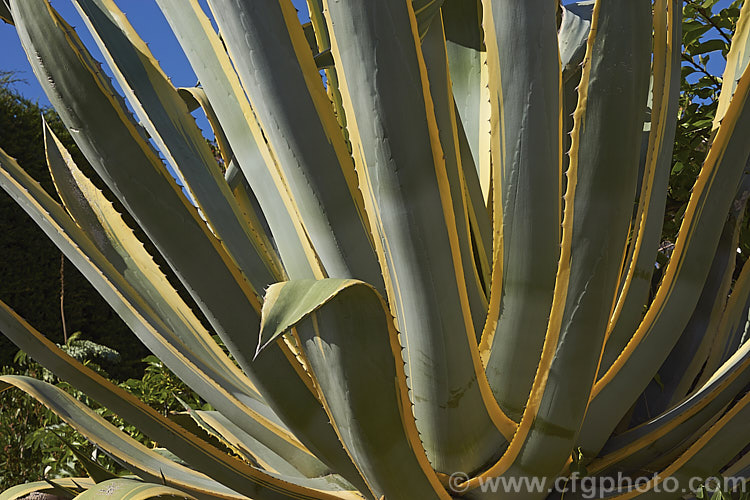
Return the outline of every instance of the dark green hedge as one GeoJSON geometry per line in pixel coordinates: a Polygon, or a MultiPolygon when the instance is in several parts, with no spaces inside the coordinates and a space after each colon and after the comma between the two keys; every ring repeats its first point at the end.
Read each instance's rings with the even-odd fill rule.
{"type": "MultiPolygon", "coordinates": [[[[0,298],[52,340],[61,344],[63,338],[60,305],[60,284],[61,253],[26,214],[4,191],[0,190],[0,298]]],[[[81,331],[84,337],[113,348],[121,353],[123,361],[119,366],[107,367],[107,371],[115,378],[122,380],[132,377],[139,377],[142,371],[140,360],[149,353],[145,348],[70,262],[66,260],[64,266],[64,307],[67,332],[81,331]]],[[[18,160],[19,164],[51,194],[57,199],[46,165],[41,124],[43,114],[63,142],[71,151],[78,165],[90,174],[91,170],[53,111],[43,108],[24,98],[11,88],[9,75],[0,75],[0,147],[18,160]]],[[[17,348],[0,334],[0,366],[10,365],[17,348]]]]}

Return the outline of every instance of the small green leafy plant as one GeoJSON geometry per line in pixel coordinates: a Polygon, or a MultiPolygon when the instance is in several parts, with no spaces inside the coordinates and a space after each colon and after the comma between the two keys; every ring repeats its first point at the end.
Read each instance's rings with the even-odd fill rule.
{"type": "MultiPolygon", "coordinates": [[[[84,454],[112,473],[123,473],[123,468],[51,411],[21,391],[10,389],[0,394],[0,442],[4,461],[0,462],[0,488],[6,489],[23,481],[41,480],[45,478],[80,477],[88,472],[75,453],[84,454]]],[[[185,411],[185,406],[192,409],[211,410],[207,405],[156,358],[151,356],[141,360],[147,365],[142,379],[129,379],[119,385],[135,394],[142,400],[167,415],[185,411]]],[[[118,428],[146,446],[154,448],[155,444],[134,427],[88,398],[83,392],[77,390],[34,361],[21,350],[15,357],[17,368],[6,367],[2,374],[36,377],[54,385],[90,407],[118,428]]],[[[68,343],[59,347],[87,367],[104,376],[109,376],[102,367],[119,361],[119,352],[81,337],[81,333],[77,332],[70,336],[68,343]]]]}

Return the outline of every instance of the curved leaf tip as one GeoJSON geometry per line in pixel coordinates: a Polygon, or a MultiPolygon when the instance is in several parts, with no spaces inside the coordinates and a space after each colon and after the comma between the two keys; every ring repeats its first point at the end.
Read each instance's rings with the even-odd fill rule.
{"type": "Polygon", "coordinates": [[[256,358],[263,349],[310,314],[322,306],[344,289],[357,284],[370,286],[361,281],[352,279],[335,279],[309,280],[305,279],[276,283],[267,288],[261,314],[261,322],[258,346],[255,354],[256,358]]]}

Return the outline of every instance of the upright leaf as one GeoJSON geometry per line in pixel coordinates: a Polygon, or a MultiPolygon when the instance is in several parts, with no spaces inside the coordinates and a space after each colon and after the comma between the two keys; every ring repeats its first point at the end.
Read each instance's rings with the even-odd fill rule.
{"type": "Polygon", "coordinates": [[[617,280],[626,243],[638,171],[643,112],[647,100],[651,39],[651,2],[647,0],[631,2],[609,2],[600,0],[595,3],[575,118],[570,165],[567,178],[561,254],[549,324],[537,372],[518,430],[503,457],[480,477],[470,480],[466,487],[476,489],[482,477],[523,476],[530,470],[540,477],[556,477],[563,468],[576,442],[578,432],[588,405],[588,388],[594,384],[609,315],[617,289],[617,280]]]}
{"type": "Polygon", "coordinates": [[[556,30],[556,7],[555,2],[527,0],[523,2],[497,1],[487,5],[484,16],[489,74],[492,134],[491,149],[493,172],[492,218],[493,224],[493,267],[488,318],[480,347],[491,387],[502,409],[514,420],[520,420],[539,362],[551,307],[559,250],[560,232],[561,106],[561,77],[556,30]]]}
{"type": "Polygon", "coordinates": [[[103,53],[141,122],[175,170],[182,176],[190,193],[222,244],[257,292],[279,279],[263,254],[255,250],[251,231],[207,143],[178,93],[161,69],[147,46],[112,0],[77,0],[76,5],[103,53]]]}
{"type": "Polygon", "coordinates": [[[726,192],[735,192],[750,152],[750,143],[744,139],[750,128],[750,106],[746,103],[750,89],[750,71],[745,69],[726,115],[714,139],[698,179],[692,192],[673,252],[656,295],[639,327],[615,362],[594,386],[580,443],[590,456],[595,455],[617,424],[620,417],[637,399],[670,352],[689,319],[684,310],[694,309],[704,284],[732,201],[726,192]]]}
{"type": "Polygon", "coordinates": [[[19,34],[50,99],[61,111],[61,118],[72,133],[85,155],[165,257],[223,341],[250,379],[257,384],[272,408],[310,450],[355,484],[361,480],[330,426],[307,376],[286,344],[280,342],[267,351],[263,361],[251,363],[256,345],[246,334],[260,322],[260,300],[179,188],[130,116],[116,93],[71,28],[45,0],[12,1],[19,26],[19,34]]]}
{"type": "Polygon", "coordinates": [[[429,460],[439,472],[476,471],[497,456],[514,427],[496,406],[479,359],[476,339],[478,327],[472,318],[456,224],[456,217],[430,89],[413,10],[404,0],[381,1],[326,1],[333,52],[340,79],[354,156],[386,285],[388,302],[403,339],[406,368],[418,428],[429,460]]]}
{"type": "Polygon", "coordinates": [[[320,276],[320,263],[300,218],[299,208],[290,194],[279,169],[278,160],[265,138],[254,111],[250,105],[223,43],[197,0],[156,0],[182,47],[203,88],[232,149],[238,166],[252,189],[266,218],[287,274],[298,279],[320,276]]]}
{"type": "Polygon", "coordinates": [[[654,52],[652,86],[652,104],[650,124],[645,161],[637,209],[633,223],[633,237],[625,261],[626,269],[617,301],[611,317],[600,368],[601,375],[609,368],[629,340],[642,318],[644,306],[648,300],[657,252],[661,239],[665,208],[664,204],[669,182],[680,90],[681,25],[682,7],[676,0],[661,0],[654,5],[654,52]]]}
{"type": "Polygon", "coordinates": [[[739,83],[741,77],[750,60],[750,3],[744,2],[740,11],[740,15],[736,25],[722,78],[722,85],[715,117],[713,123],[713,130],[716,131],[727,112],[733,95],[739,83]]]}
{"type": "Polygon", "coordinates": [[[382,288],[382,279],[369,232],[354,167],[347,147],[293,6],[290,0],[278,0],[261,4],[231,0],[211,0],[210,4],[230,54],[270,147],[273,151],[286,184],[298,207],[301,219],[327,277],[357,278],[382,288]]]}
{"type": "MultiPolygon", "coordinates": [[[[440,138],[440,144],[445,156],[446,174],[448,179],[455,216],[455,230],[458,237],[464,276],[473,323],[478,326],[484,324],[486,318],[487,302],[483,285],[482,266],[482,258],[474,256],[487,251],[484,247],[477,244],[482,235],[472,236],[472,219],[476,219],[475,207],[470,197],[471,193],[466,177],[475,175],[473,168],[468,171],[463,164],[456,109],[454,102],[443,28],[442,16],[436,16],[428,32],[422,41],[422,50],[435,111],[435,118],[440,138]]],[[[481,331],[477,327],[477,341],[481,331]]]]}

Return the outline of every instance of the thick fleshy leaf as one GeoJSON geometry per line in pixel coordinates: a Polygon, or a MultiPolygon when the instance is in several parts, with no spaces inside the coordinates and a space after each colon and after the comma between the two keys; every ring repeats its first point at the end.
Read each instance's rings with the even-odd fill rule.
{"type": "Polygon", "coordinates": [[[489,291],[491,276],[491,265],[492,227],[489,214],[474,163],[467,138],[461,122],[458,118],[458,110],[457,105],[455,111],[461,166],[465,183],[465,191],[463,195],[466,199],[471,235],[471,243],[474,254],[473,259],[476,270],[482,282],[485,297],[489,296],[489,291]]]}
{"type": "MultiPolygon", "coordinates": [[[[326,279],[317,281],[293,280],[300,286],[291,286],[284,289],[284,293],[281,297],[281,303],[277,306],[272,302],[280,300],[277,295],[269,295],[268,290],[264,299],[264,308],[262,314],[262,321],[256,356],[265,348],[270,345],[289,329],[298,323],[314,309],[332,298],[349,281],[340,279],[326,279]]],[[[277,284],[276,290],[278,291],[281,284],[277,284]]]]}
{"type": "Polygon", "coordinates": [[[109,385],[112,400],[130,400],[129,405],[135,409],[137,404],[142,418],[126,413],[120,415],[137,425],[148,434],[157,428],[161,429],[153,437],[163,443],[182,442],[186,452],[197,469],[205,468],[211,477],[166,459],[128,436],[94,412],[57,387],[35,379],[21,376],[1,376],[0,380],[10,383],[23,390],[53,411],[80,433],[145,480],[160,483],[162,477],[167,478],[168,484],[198,496],[227,499],[248,497],[260,499],[287,499],[296,493],[300,498],[319,499],[334,499],[338,497],[306,490],[278,480],[229,456],[191,435],[153,410],[139,402],[135,398],[102,379],[102,387],[109,385]],[[218,479],[230,483],[237,493],[213,480],[218,479]]]}
{"type": "Polygon", "coordinates": [[[563,157],[562,172],[568,171],[569,163],[569,155],[571,144],[571,135],[574,124],[573,118],[578,99],[578,87],[582,74],[582,68],[591,21],[594,4],[593,0],[587,0],[562,6],[561,24],[558,33],[558,40],[562,71],[563,86],[561,95],[563,115],[562,145],[564,153],[563,157]]]}
{"type": "Polygon", "coordinates": [[[128,113],[112,87],[85,50],[72,29],[49,6],[46,0],[19,1],[15,8],[21,40],[33,63],[33,68],[51,100],[61,110],[61,117],[81,149],[102,178],[140,225],[185,285],[241,366],[247,358],[246,350],[255,346],[240,345],[231,333],[241,325],[243,332],[247,326],[246,317],[252,317],[260,307],[259,300],[194,208],[185,197],[128,113]]]}
{"type": "Polygon", "coordinates": [[[304,474],[288,461],[226,420],[220,413],[188,410],[200,427],[219,439],[256,467],[261,468],[273,476],[296,485],[358,498],[355,488],[340,476],[332,473],[319,461],[312,460],[308,457],[302,457],[298,454],[291,459],[303,467],[308,473],[304,474]]]}
{"type": "Polygon", "coordinates": [[[298,329],[301,345],[332,422],[350,455],[376,498],[401,499],[450,498],[441,484],[429,463],[420,443],[403,367],[402,350],[390,313],[383,300],[371,286],[358,281],[329,279],[318,281],[299,280],[272,285],[267,292],[264,304],[260,343],[268,343],[302,321],[313,327],[298,329]]]}
{"type": "Polygon", "coordinates": [[[263,443],[230,421],[220,412],[193,411],[188,410],[191,416],[199,420],[212,431],[211,434],[228,442],[235,449],[240,449],[245,453],[252,455],[257,462],[262,465],[264,469],[284,475],[297,475],[301,477],[320,477],[331,473],[330,469],[308,452],[300,449],[281,439],[273,441],[264,440],[263,443]]]}
{"type": "Polygon", "coordinates": [[[733,320],[732,326],[734,329],[727,340],[721,361],[725,361],[730,356],[741,346],[745,343],[750,335],[750,326],[748,326],[748,318],[750,315],[750,297],[748,297],[745,302],[744,306],[741,313],[738,317],[733,320]]]}
{"type": "MultiPolygon", "coordinates": [[[[172,335],[130,287],[119,279],[117,273],[75,224],[49,196],[20,169],[17,164],[0,150],[3,167],[3,186],[37,221],[47,234],[75,264],[140,338],[172,368],[211,403],[240,426],[263,442],[279,437],[296,446],[300,446],[297,440],[289,435],[285,427],[265,405],[255,403],[252,398],[242,397],[246,390],[233,388],[215,368],[196,359],[189,350],[170,340],[172,335]]],[[[333,466],[335,470],[357,481],[359,477],[328,422],[328,418],[317,400],[282,352],[279,345],[269,346],[264,363],[254,363],[261,378],[274,383],[266,394],[276,395],[274,410],[285,416],[284,423],[293,427],[295,433],[319,457],[333,466]],[[291,370],[286,376],[278,376],[285,370],[291,370]]],[[[35,352],[38,357],[39,344],[29,345],[23,344],[41,338],[19,334],[14,339],[26,352],[35,352]]],[[[60,375],[66,381],[76,375],[77,370],[60,375]]],[[[53,361],[59,358],[59,352],[53,349],[50,354],[53,361]]]]}
{"type": "Polygon", "coordinates": [[[750,453],[744,453],[739,459],[728,467],[723,473],[728,477],[735,477],[750,478],[750,453]]]}
{"type": "Polygon", "coordinates": [[[671,168],[673,143],[677,124],[676,118],[679,102],[680,87],[681,27],[682,5],[676,0],[660,0],[655,4],[654,15],[655,34],[651,108],[648,139],[641,147],[647,147],[637,210],[633,222],[634,243],[630,245],[625,261],[626,267],[625,277],[621,277],[620,292],[608,328],[607,338],[600,365],[600,374],[604,373],[612,364],[630,339],[642,318],[644,306],[647,302],[659,244],[660,245],[666,198],[671,168]]]}
{"type": "Polygon", "coordinates": [[[361,279],[383,290],[382,278],[369,232],[354,167],[343,135],[304,36],[296,11],[290,0],[277,0],[261,4],[231,0],[210,0],[210,5],[229,52],[270,147],[278,161],[280,172],[299,209],[300,217],[320,261],[325,277],[361,279]]]}
{"type": "Polygon", "coordinates": [[[708,358],[705,362],[705,371],[700,378],[701,382],[709,379],[718,367],[722,365],[726,360],[736,352],[747,329],[748,313],[748,306],[750,302],[750,266],[743,266],[742,271],[734,284],[733,289],[720,323],[717,333],[711,346],[708,358]]]}
{"type": "Polygon", "coordinates": [[[479,51],[485,51],[484,36],[482,25],[482,16],[483,12],[481,0],[463,1],[465,0],[445,0],[441,8],[444,24],[445,38],[447,42],[453,43],[479,51]]]}
{"type": "MultiPolygon", "coordinates": [[[[352,146],[348,141],[348,134],[345,109],[343,107],[343,103],[341,93],[339,89],[340,85],[336,68],[332,65],[325,68],[326,81],[326,91],[333,105],[336,118],[341,128],[349,148],[352,146]]],[[[314,28],[314,35],[317,47],[319,52],[326,51],[330,54],[331,43],[326,20],[326,16],[323,10],[323,0],[308,0],[307,3],[311,21],[311,24],[314,28]]]]}
{"type": "MultiPolygon", "coordinates": [[[[454,103],[443,28],[442,16],[436,16],[421,45],[435,113],[435,117],[441,145],[445,159],[446,170],[455,216],[455,230],[458,236],[464,276],[473,323],[482,326],[486,320],[487,300],[483,286],[484,276],[480,276],[483,258],[474,256],[486,252],[485,248],[472,243],[472,216],[476,217],[470,196],[470,191],[466,177],[476,175],[473,166],[469,171],[464,167],[461,152],[456,107],[454,103]]],[[[481,329],[477,328],[477,341],[480,340],[481,329]]]]}
{"type": "MultiPolygon", "coordinates": [[[[446,47],[451,75],[452,89],[457,109],[457,113],[463,128],[484,197],[483,201],[485,205],[489,194],[490,172],[490,153],[489,149],[490,131],[489,115],[490,113],[487,80],[486,52],[479,50],[478,41],[483,45],[483,35],[480,28],[482,13],[480,1],[475,5],[468,6],[465,0],[448,0],[443,7],[443,17],[445,25],[446,47]],[[457,36],[451,37],[451,28],[458,32],[457,36]],[[472,33],[472,25],[477,28],[478,33],[472,33]]],[[[464,163],[469,159],[463,158],[464,163]]]]}
{"type": "Polygon", "coordinates": [[[497,456],[506,440],[503,433],[511,435],[515,427],[498,409],[485,378],[478,354],[476,332],[481,325],[474,325],[467,290],[450,188],[413,11],[408,3],[398,0],[372,1],[356,0],[346,2],[326,0],[332,49],[340,79],[355,161],[385,279],[388,301],[403,339],[406,367],[418,428],[429,459],[436,470],[448,473],[459,471],[475,472],[497,456]]]}
{"type": "Polygon", "coordinates": [[[622,416],[644,390],[675,344],[689,319],[684,310],[693,310],[703,288],[732,200],[726,193],[736,192],[743,170],[750,154],[750,143],[745,139],[750,129],[750,106],[746,103],[750,90],[750,72],[746,68],[724,119],[714,139],[690,199],[677,239],[676,245],[657,293],[639,327],[615,362],[595,385],[580,439],[580,443],[587,456],[595,456],[622,416]]]}
{"type": "MultiPolygon", "coordinates": [[[[200,470],[204,469],[220,480],[226,476],[226,468],[233,460],[220,451],[192,436],[121,389],[104,379],[65,354],[8,309],[0,303],[4,308],[0,311],[0,326],[3,332],[24,350],[35,353],[35,357],[46,367],[138,427],[145,433],[200,470]],[[195,450],[196,446],[205,448],[203,452],[196,454],[195,450]]],[[[311,488],[324,487],[327,491],[333,483],[322,479],[319,483],[300,481],[302,488],[311,488]]],[[[262,485],[270,476],[272,485],[275,479],[288,483],[281,477],[264,475],[260,473],[259,480],[262,485]]],[[[235,471],[243,471],[235,464],[229,468],[235,471]]],[[[238,479],[229,472],[229,480],[233,482],[238,479]]],[[[337,489],[346,491],[348,487],[339,485],[337,489]]],[[[258,414],[247,417],[262,420],[258,414]]],[[[246,469],[239,474],[247,474],[253,472],[246,469]]],[[[245,476],[244,482],[253,480],[245,476]]],[[[109,453],[110,448],[103,446],[109,453]]]]}
{"type": "Polygon", "coordinates": [[[494,1],[484,12],[492,114],[491,118],[493,257],[489,312],[480,347],[490,385],[501,408],[514,421],[520,420],[538,367],[547,328],[560,249],[561,172],[561,78],[556,31],[556,4],[545,0],[510,1],[494,1]]]}
{"type": "Polygon", "coordinates": [[[257,253],[250,227],[245,224],[245,219],[205,139],[187,110],[181,97],[161,69],[153,55],[112,0],[77,0],[76,5],[113,71],[142,124],[176,172],[180,174],[188,190],[224,247],[258,293],[280,278],[261,253],[257,253]]]}
{"type": "Polygon", "coordinates": [[[305,456],[290,449],[282,443],[273,443],[278,447],[274,451],[223,417],[221,413],[214,411],[199,411],[191,409],[183,402],[192,424],[209,438],[213,438],[254,467],[264,470],[272,476],[295,485],[341,494],[346,497],[361,498],[355,488],[342,477],[331,472],[329,468],[310,454],[305,456]],[[290,458],[291,462],[279,455],[276,450],[290,458]],[[305,471],[304,474],[297,466],[305,471]]]}
{"type": "MultiPolygon", "coordinates": [[[[92,283],[150,350],[156,354],[180,377],[209,402],[246,431],[256,436],[263,442],[285,441],[291,446],[305,449],[263,402],[252,383],[227,358],[161,274],[157,267],[110,204],[77,169],[68,155],[66,166],[58,165],[65,153],[51,135],[50,144],[58,147],[48,150],[50,165],[61,196],[82,227],[89,231],[103,254],[99,254],[75,224],[63,214],[61,209],[12,161],[0,160],[7,173],[15,175],[14,181],[22,186],[20,190],[10,190],[11,194],[29,207],[41,206],[42,210],[29,210],[32,216],[92,283]],[[23,197],[23,189],[28,190],[28,195],[23,197]],[[75,244],[72,248],[68,243],[69,239],[75,244]],[[119,263],[119,269],[109,267],[119,263]]],[[[7,190],[16,184],[2,183],[7,190]]]]}
{"type": "Polygon", "coordinates": [[[721,415],[723,409],[742,393],[750,381],[750,345],[746,345],[722,366],[707,383],[703,385],[692,395],[674,407],[644,424],[610,438],[602,450],[602,455],[589,464],[587,468],[591,474],[605,474],[617,469],[624,470],[632,470],[651,462],[690,445],[688,438],[707,423],[721,415]]]}
{"type": "Polygon", "coordinates": [[[746,2],[742,5],[740,12],[740,16],[737,22],[727,58],[725,69],[722,78],[722,87],[718,102],[717,109],[713,124],[713,130],[716,131],[727,112],[732,98],[742,75],[750,60],[750,4],[746,2]]]}
{"type": "MultiPolygon", "coordinates": [[[[233,381],[233,390],[258,400],[262,399],[253,385],[216,344],[190,308],[174,289],[142,244],[108,200],[78,168],[71,157],[49,127],[45,124],[44,131],[47,162],[58,193],[68,213],[106,259],[116,269],[116,274],[110,274],[112,281],[120,277],[133,287],[139,298],[149,304],[156,314],[168,327],[169,332],[206,366],[210,366],[215,376],[233,381]]],[[[32,186],[31,181],[15,168],[15,177],[22,184],[31,187],[29,193],[54,219],[55,204],[32,186]]],[[[157,346],[155,351],[179,376],[186,377],[181,363],[171,363],[171,357],[161,353],[157,346]]],[[[2,161],[3,167],[12,174],[13,165],[2,161]]],[[[68,232],[72,240],[80,239],[76,232],[68,232]]],[[[31,216],[38,221],[43,217],[41,212],[31,216]]],[[[58,223],[65,224],[65,218],[57,216],[58,223]]],[[[94,254],[88,257],[95,262],[98,257],[94,254]]],[[[79,243],[79,247],[85,248],[85,243],[79,243]]],[[[79,262],[78,258],[72,257],[73,262],[79,262]]]]}
{"type": "Polygon", "coordinates": [[[487,203],[490,180],[490,156],[489,152],[490,124],[489,118],[490,110],[487,80],[486,53],[484,49],[484,34],[482,30],[482,1],[446,0],[441,9],[444,28],[445,46],[451,78],[451,89],[455,106],[454,114],[458,136],[461,167],[464,176],[473,246],[476,252],[475,263],[485,288],[485,294],[489,295],[492,235],[487,203]]]}
{"type": "MultiPolygon", "coordinates": [[[[48,492],[53,488],[50,484],[44,481],[39,481],[22,484],[12,487],[0,493],[0,500],[17,500],[26,497],[30,494],[36,492],[48,492]]],[[[78,477],[80,478],[59,478],[55,480],[56,483],[70,489],[87,489],[96,485],[90,478],[78,477]]],[[[15,387],[9,384],[9,387],[15,387]]]]}
{"type": "Polygon", "coordinates": [[[234,154],[224,131],[208,98],[204,89],[200,87],[183,87],[177,89],[178,94],[186,105],[189,112],[192,113],[198,108],[202,108],[211,127],[222,159],[226,170],[228,166],[234,157],[234,154]]]}
{"type": "Polygon", "coordinates": [[[285,344],[280,343],[268,350],[262,362],[250,363],[256,347],[252,337],[248,340],[247,334],[259,323],[260,304],[259,299],[171,177],[134,122],[73,31],[45,0],[17,1],[14,8],[22,41],[51,100],[61,111],[61,117],[90,161],[141,226],[191,293],[213,327],[250,379],[257,384],[272,408],[311,450],[352,482],[358,482],[356,471],[344,452],[315,396],[311,383],[285,344]]]}
{"type": "Polygon", "coordinates": [[[656,474],[653,479],[628,492],[612,497],[621,500],[627,500],[631,498],[657,498],[670,499],[675,497],[675,491],[670,491],[676,483],[678,492],[688,492],[690,487],[696,486],[696,478],[705,479],[717,475],[724,466],[745,448],[750,436],[750,427],[746,424],[750,416],[750,394],[747,394],[734,405],[717,423],[712,426],[673,463],[656,474]],[[671,482],[670,487],[666,487],[667,478],[671,482]]]}
{"type": "Polygon", "coordinates": [[[148,483],[141,482],[129,479],[112,479],[107,481],[97,484],[76,497],[76,500],[97,500],[105,498],[113,500],[148,500],[153,499],[176,500],[180,499],[191,500],[196,500],[194,497],[174,488],[158,484],[148,483]]]}
{"type": "MultiPolygon", "coordinates": [[[[453,113],[460,157],[460,168],[463,173],[464,194],[469,220],[474,263],[485,290],[485,295],[489,294],[492,237],[491,226],[486,199],[489,189],[490,168],[489,141],[490,135],[489,108],[489,97],[487,84],[486,55],[481,27],[481,2],[477,0],[475,4],[461,0],[448,0],[441,9],[444,37],[440,37],[442,52],[438,61],[447,57],[447,64],[450,75],[450,88],[455,106],[453,113]],[[483,195],[482,182],[486,183],[483,195]]],[[[429,79],[434,87],[430,73],[429,56],[425,53],[429,79]]],[[[440,110],[439,94],[433,96],[437,110],[440,110]]],[[[440,36],[435,32],[433,40],[440,36]]],[[[423,39],[423,52],[425,47],[423,39]]]]}
{"type": "Polygon", "coordinates": [[[45,480],[52,488],[51,493],[56,496],[63,499],[68,499],[72,500],[77,495],[76,491],[65,487],[46,477],[45,480]]]}
{"type": "Polygon", "coordinates": [[[732,205],[730,215],[723,229],[712,265],[702,292],[691,318],[680,338],[659,371],[659,382],[653,381],[647,388],[636,404],[633,423],[637,424],[665,411],[683,399],[696,384],[696,380],[702,370],[706,381],[726,359],[738,349],[736,343],[727,355],[718,354],[715,362],[706,363],[714,338],[723,348],[727,339],[735,336],[741,326],[743,332],[747,316],[744,306],[747,301],[750,284],[750,266],[745,267],[734,285],[735,266],[741,222],[746,208],[750,185],[750,175],[746,174],[741,187],[732,205]]]}
{"type": "Polygon", "coordinates": [[[593,386],[626,242],[638,170],[643,111],[647,100],[651,33],[651,2],[645,0],[625,3],[596,2],[576,111],[570,166],[567,177],[561,256],[556,280],[552,311],[538,369],[518,431],[502,458],[482,475],[469,481],[465,486],[481,497],[478,487],[482,477],[523,476],[531,469],[537,477],[555,477],[562,470],[574,447],[577,434],[588,405],[588,391],[581,389],[593,386]],[[610,120],[615,114],[620,120],[610,120]]]}
{"type": "Polygon", "coordinates": [[[585,0],[583,1],[575,2],[562,6],[561,24],[558,33],[559,52],[561,63],[563,81],[567,81],[571,76],[579,70],[585,54],[595,0],[585,0]]]}
{"type": "Polygon", "coordinates": [[[268,222],[260,207],[258,200],[239,168],[236,159],[230,162],[227,171],[227,181],[232,189],[233,194],[253,235],[253,241],[258,252],[264,255],[268,264],[274,271],[274,275],[280,276],[286,279],[288,278],[281,260],[268,222]],[[233,172],[237,174],[233,180],[231,176],[233,172]]]}
{"type": "Polygon", "coordinates": [[[428,31],[431,27],[434,19],[439,13],[444,0],[411,0],[412,8],[415,14],[417,29],[420,39],[424,39],[428,31]]]}
{"type": "Polygon", "coordinates": [[[278,161],[266,141],[255,114],[246,97],[223,43],[197,0],[156,0],[173,30],[198,78],[225,133],[239,166],[250,185],[267,219],[287,274],[297,278],[311,278],[319,275],[319,263],[301,221],[298,208],[289,193],[279,172],[278,161]]]}

